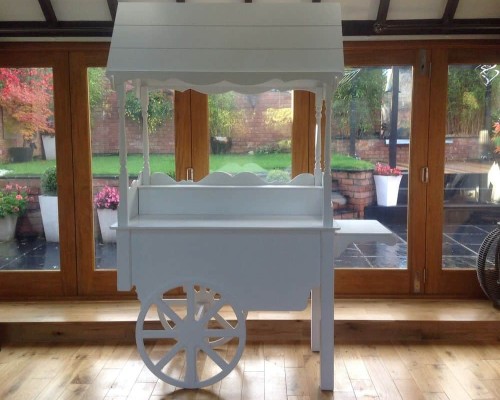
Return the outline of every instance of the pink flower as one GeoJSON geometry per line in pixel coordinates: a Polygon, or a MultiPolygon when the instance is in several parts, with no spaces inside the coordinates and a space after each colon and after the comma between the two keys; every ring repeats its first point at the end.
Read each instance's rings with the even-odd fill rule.
{"type": "Polygon", "coordinates": [[[374,172],[375,175],[394,176],[398,176],[402,174],[401,170],[399,168],[395,167],[396,168],[391,168],[389,165],[380,163],[376,163],[375,167],[374,172]]]}
{"type": "Polygon", "coordinates": [[[496,134],[500,133],[500,122],[495,122],[493,126],[495,133],[498,133],[496,134]]]}
{"type": "Polygon", "coordinates": [[[23,196],[19,194],[15,196],[16,200],[23,200],[23,196]]]}
{"type": "Polygon", "coordinates": [[[95,195],[94,199],[94,203],[97,209],[109,209],[116,210],[118,207],[120,199],[119,196],[118,188],[115,187],[105,186],[102,190],[95,195]]]}

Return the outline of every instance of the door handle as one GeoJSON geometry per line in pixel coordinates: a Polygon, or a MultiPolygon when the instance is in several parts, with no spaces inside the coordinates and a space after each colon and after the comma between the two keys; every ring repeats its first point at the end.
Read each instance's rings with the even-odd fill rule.
{"type": "Polygon", "coordinates": [[[429,181],[429,172],[428,167],[422,167],[421,170],[421,182],[424,183],[428,183],[429,181]]]}

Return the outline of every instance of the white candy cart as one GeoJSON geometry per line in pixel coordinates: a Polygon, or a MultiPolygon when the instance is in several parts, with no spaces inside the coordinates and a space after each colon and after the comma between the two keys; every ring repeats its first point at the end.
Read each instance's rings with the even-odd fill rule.
{"type": "Polygon", "coordinates": [[[333,249],[334,231],[330,204],[331,180],[328,167],[325,174],[321,165],[321,148],[325,148],[324,165],[330,166],[330,112],[326,112],[326,133],[324,147],[321,140],[321,112],[323,103],[330,105],[334,88],[343,71],[340,7],[336,4],[192,4],[124,2],[119,4],[108,63],[108,73],[113,79],[118,94],[120,115],[120,185],[121,199],[117,228],[118,264],[118,290],[129,290],[135,287],[142,306],[135,329],[138,350],[149,369],[161,379],[177,387],[196,388],[210,385],[226,376],[237,364],[244,349],[246,333],[245,322],[249,310],[304,310],[312,290],[312,348],[321,352],[321,389],[333,390],[333,249]],[[188,181],[177,182],[162,173],[150,174],[147,123],[143,122],[144,166],[140,176],[129,186],[124,112],[125,82],[135,82],[143,108],[143,121],[147,121],[148,89],[164,87],[180,91],[191,88],[204,93],[235,91],[253,93],[274,89],[294,89],[307,90],[316,94],[316,158],[314,174],[301,174],[285,185],[269,183],[250,173],[236,174],[213,173],[198,182],[188,181]]]}

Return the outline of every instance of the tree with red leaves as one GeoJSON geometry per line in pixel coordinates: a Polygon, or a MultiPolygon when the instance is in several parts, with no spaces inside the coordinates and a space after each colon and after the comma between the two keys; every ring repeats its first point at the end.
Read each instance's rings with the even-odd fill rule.
{"type": "Polygon", "coordinates": [[[0,105],[3,109],[4,114],[13,119],[18,133],[22,135],[25,145],[31,143],[38,132],[55,133],[51,121],[53,114],[53,106],[52,102],[53,84],[52,70],[48,68],[0,68],[0,105]]]}

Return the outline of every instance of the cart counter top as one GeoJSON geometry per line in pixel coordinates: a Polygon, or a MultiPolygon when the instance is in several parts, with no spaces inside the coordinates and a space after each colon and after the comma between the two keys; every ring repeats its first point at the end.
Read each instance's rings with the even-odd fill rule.
{"type": "Polygon", "coordinates": [[[153,215],[141,215],[130,219],[128,226],[113,226],[116,230],[171,229],[270,229],[287,230],[291,229],[312,230],[330,230],[335,228],[329,227],[324,227],[322,216],[299,216],[301,215],[287,216],[266,215],[258,216],[253,215],[248,216],[208,215],[167,215],[163,216],[153,215]]]}

